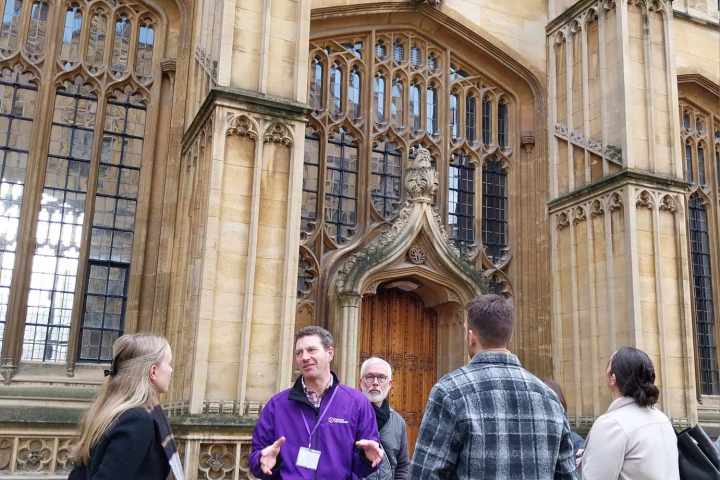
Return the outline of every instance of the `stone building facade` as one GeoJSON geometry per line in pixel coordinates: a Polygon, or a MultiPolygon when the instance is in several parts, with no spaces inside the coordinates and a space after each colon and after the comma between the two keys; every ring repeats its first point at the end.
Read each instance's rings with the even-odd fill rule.
{"type": "Polygon", "coordinates": [[[620,345],[634,345],[650,353],[657,369],[662,408],[678,427],[699,422],[715,433],[720,426],[719,324],[720,284],[720,17],[717,0],[474,0],[355,2],[327,0],[0,0],[0,429],[0,478],[66,478],[77,419],[103,379],[113,339],[124,332],[153,331],[169,338],[175,358],[173,387],[165,399],[189,479],[248,478],[246,459],[252,427],[264,401],[293,380],[293,333],[303,325],[320,324],[332,330],[339,344],[334,368],[346,384],[357,385],[359,363],[369,355],[384,355],[396,368],[392,400],[415,436],[429,389],[440,375],[464,363],[463,306],[476,294],[493,290],[513,298],[518,315],[513,348],[532,372],[559,380],[565,391],[572,423],[584,431],[611,401],[601,377],[611,353],[620,345]]]}

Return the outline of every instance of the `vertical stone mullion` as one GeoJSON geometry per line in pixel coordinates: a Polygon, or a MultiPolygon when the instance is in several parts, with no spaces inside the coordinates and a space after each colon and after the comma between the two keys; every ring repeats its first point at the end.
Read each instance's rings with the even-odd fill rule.
{"type": "Polygon", "coordinates": [[[653,227],[653,253],[655,273],[656,307],[656,312],[658,324],[659,362],[658,368],[660,372],[662,406],[665,413],[670,414],[669,391],[668,381],[669,377],[667,370],[668,361],[666,349],[666,327],[665,312],[663,306],[663,298],[664,298],[662,281],[663,275],[663,271],[660,252],[661,219],[659,205],[661,201],[658,197],[655,204],[652,209],[653,227]]]}
{"type": "MultiPolygon", "coordinates": [[[[601,114],[601,125],[602,145],[603,151],[608,146],[608,130],[609,130],[607,110],[608,110],[606,85],[607,71],[606,32],[606,11],[601,5],[598,17],[598,53],[599,75],[601,114]]],[[[609,172],[608,160],[603,152],[602,167],[603,171],[603,176],[607,176],[609,172]]]]}
{"type": "MultiPolygon", "coordinates": [[[[582,415],[582,377],[580,368],[581,364],[580,339],[580,327],[578,293],[577,268],[577,250],[575,230],[576,226],[575,218],[572,219],[569,226],[570,230],[570,263],[571,285],[572,325],[574,378],[575,396],[575,412],[576,426],[580,423],[582,415]]],[[[572,210],[569,215],[574,218],[572,210]]]]}
{"type": "Polygon", "coordinates": [[[247,386],[251,340],[254,299],[255,275],[257,260],[257,245],[259,228],[260,203],[262,172],[265,150],[264,133],[272,126],[266,121],[261,127],[261,131],[255,142],[252,183],[251,192],[250,221],[248,235],[248,240],[241,321],[242,325],[241,332],[241,353],[237,391],[237,399],[241,409],[244,409],[247,391],[247,386]]]}
{"type": "MultiPolygon", "coordinates": [[[[574,130],[573,121],[573,97],[572,93],[573,73],[573,64],[574,48],[573,37],[574,34],[570,28],[566,29],[565,50],[565,75],[566,83],[565,87],[566,103],[566,119],[568,130],[568,139],[570,139],[574,130]]],[[[575,187],[574,156],[574,150],[572,142],[568,141],[567,161],[568,175],[568,191],[573,191],[575,187]]]]}
{"type": "Polygon", "coordinates": [[[559,214],[555,214],[551,223],[550,236],[551,250],[550,265],[551,279],[553,292],[552,297],[552,347],[553,353],[552,357],[553,377],[560,382],[562,381],[562,360],[564,356],[562,341],[562,319],[560,314],[561,304],[561,286],[559,254],[558,242],[559,214]]]}
{"type": "MultiPolygon", "coordinates": [[[[589,114],[590,108],[589,69],[587,31],[587,17],[583,17],[580,31],[578,32],[581,36],[581,62],[583,110],[582,109],[583,123],[583,135],[585,139],[590,139],[590,121],[589,114]]],[[[584,148],[585,183],[590,183],[591,179],[590,154],[588,150],[584,148]]]]}
{"type": "MultiPolygon", "coordinates": [[[[587,265],[589,280],[589,286],[588,286],[590,306],[590,326],[591,348],[591,368],[593,373],[600,371],[599,364],[599,355],[598,336],[597,299],[596,284],[597,280],[594,262],[595,252],[594,225],[593,224],[593,213],[590,207],[586,220],[587,228],[587,265]]],[[[596,381],[592,383],[592,395],[593,415],[596,417],[601,414],[600,405],[600,398],[599,383],[596,381]]]]}
{"type": "MultiPolygon", "coordinates": [[[[548,53],[549,63],[548,83],[549,93],[548,97],[549,101],[548,116],[549,120],[548,137],[548,151],[549,177],[550,183],[549,190],[551,199],[557,197],[558,193],[559,172],[558,171],[559,162],[558,155],[558,140],[555,133],[555,127],[557,123],[557,77],[556,42],[553,38],[550,42],[548,53]]],[[[482,96],[480,99],[480,116],[482,119],[482,96]]],[[[482,134],[482,128],[480,128],[480,137],[482,134]]]]}
{"type": "Polygon", "coordinates": [[[631,340],[636,348],[642,349],[642,319],[640,307],[639,288],[639,267],[637,233],[637,209],[633,187],[627,186],[623,189],[625,209],[625,225],[626,233],[625,238],[626,252],[629,259],[630,271],[626,275],[628,298],[628,319],[632,334],[631,340]]]}
{"type": "Polygon", "coordinates": [[[681,137],[679,121],[680,115],[678,101],[678,94],[677,77],[674,63],[674,57],[672,49],[672,28],[673,8],[671,2],[664,2],[662,14],[663,24],[663,35],[664,51],[666,70],[666,76],[665,80],[667,87],[668,112],[670,113],[670,132],[671,156],[674,168],[674,176],[681,179],[683,178],[683,164],[681,150],[682,146],[680,142],[681,137]]]}
{"type": "Polygon", "coordinates": [[[263,94],[267,94],[270,56],[270,51],[271,31],[272,27],[271,23],[272,15],[272,0],[263,0],[262,14],[263,18],[261,38],[259,76],[259,82],[258,91],[263,94]]]}
{"type": "Polygon", "coordinates": [[[645,94],[647,125],[647,140],[649,168],[651,172],[657,172],[657,166],[655,163],[655,104],[654,87],[652,67],[652,22],[650,16],[654,13],[649,10],[647,5],[642,6],[643,33],[643,48],[645,81],[645,94]]]}
{"type": "Polygon", "coordinates": [[[616,338],[616,320],[615,303],[610,285],[615,279],[615,273],[613,261],[614,256],[613,247],[612,212],[609,202],[611,198],[609,195],[604,206],[604,213],[603,217],[604,223],[604,231],[605,251],[607,275],[607,287],[606,292],[607,296],[606,300],[608,305],[608,344],[610,352],[615,352],[617,341],[616,338]]]}

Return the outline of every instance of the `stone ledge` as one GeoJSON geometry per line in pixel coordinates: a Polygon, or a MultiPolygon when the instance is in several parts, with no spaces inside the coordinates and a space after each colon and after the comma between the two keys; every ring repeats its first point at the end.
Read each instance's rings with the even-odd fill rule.
{"type": "Polygon", "coordinates": [[[617,173],[608,176],[551,200],[547,202],[548,211],[552,213],[557,210],[566,208],[579,201],[585,200],[599,193],[628,184],[635,184],[650,187],[662,187],[674,190],[688,191],[689,185],[686,181],[675,178],[627,168],[617,173]]]}

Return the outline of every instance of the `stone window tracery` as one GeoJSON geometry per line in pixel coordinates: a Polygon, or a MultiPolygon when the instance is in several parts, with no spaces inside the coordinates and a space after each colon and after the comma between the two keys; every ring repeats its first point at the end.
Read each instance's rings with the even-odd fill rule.
{"type": "Polygon", "coordinates": [[[482,226],[483,242],[488,256],[493,262],[497,262],[505,255],[508,246],[507,237],[507,212],[508,206],[507,175],[505,170],[497,159],[491,158],[486,161],[483,167],[483,187],[482,198],[483,216],[482,226]]]}
{"type": "Polygon", "coordinates": [[[112,341],[124,332],[140,191],[149,107],[153,102],[152,86],[159,75],[158,41],[165,29],[158,14],[140,3],[106,0],[51,2],[44,0],[0,0],[0,98],[0,139],[0,220],[4,234],[0,242],[0,337],[4,353],[8,348],[7,327],[12,323],[18,356],[11,361],[65,362],[68,366],[78,361],[102,362],[110,360],[112,341]],[[31,180],[25,177],[27,167],[34,161],[41,173],[31,180]],[[21,211],[31,235],[18,236],[21,211]],[[41,85],[53,81],[48,98],[38,98],[41,85]],[[20,290],[14,309],[8,311],[10,291],[20,290]],[[25,259],[14,258],[21,244],[32,253],[25,259]],[[30,143],[36,130],[48,140],[30,143]],[[49,38],[49,32],[58,32],[56,39],[49,38]]]}
{"type": "MultiPolygon", "coordinates": [[[[481,164],[488,157],[503,156],[503,182],[512,164],[512,147],[497,152],[499,142],[508,147],[518,138],[511,129],[514,104],[511,96],[479,70],[466,62],[450,49],[410,29],[369,31],[311,40],[308,90],[313,111],[308,127],[311,134],[306,138],[301,227],[302,246],[318,259],[320,270],[324,272],[333,251],[354,248],[376,233],[378,224],[394,221],[404,199],[403,174],[416,146],[421,145],[431,152],[432,164],[440,174],[441,187],[435,194],[433,204],[447,223],[449,235],[474,262],[480,249],[470,248],[480,244],[482,203],[479,188],[484,182],[481,164]],[[321,79],[331,79],[335,70],[356,73],[362,81],[352,81],[353,73],[344,73],[349,79],[340,83],[340,93],[329,86],[321,87],[321,79]],[[497,104],[504,100],[501,138],[493,124],[499,122],[497,104]],[[327,98],[317,92],[326,92],[327,98]]],[[[486,236],[499,244],[487,250],[507,253],[507,192],[503,189],[501,236],[486,236]]],[[[303,315],[308,315],[307,307],[315,300],[303,298],[303,315]]]]}

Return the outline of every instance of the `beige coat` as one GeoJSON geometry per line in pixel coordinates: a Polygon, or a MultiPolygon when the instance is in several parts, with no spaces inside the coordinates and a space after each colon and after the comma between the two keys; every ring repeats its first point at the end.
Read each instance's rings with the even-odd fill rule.
{"type": "Polygon", "coordinates": [[[586,448],[582,458],[582,480],[679,480],[677,438],[670,421],[665,414],[653,407],[639,407],[632,398],[622,397],[612,402],[607,412],[596,420],[588,436],[586,448]]]}

